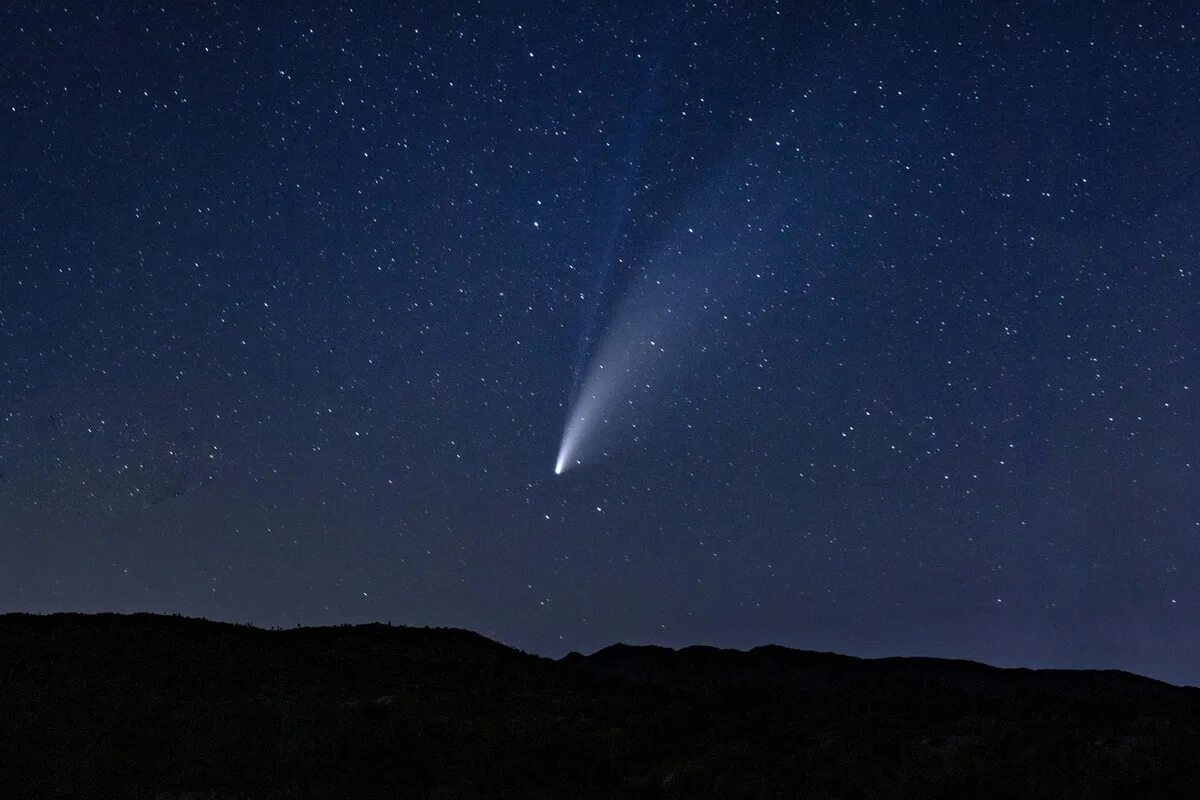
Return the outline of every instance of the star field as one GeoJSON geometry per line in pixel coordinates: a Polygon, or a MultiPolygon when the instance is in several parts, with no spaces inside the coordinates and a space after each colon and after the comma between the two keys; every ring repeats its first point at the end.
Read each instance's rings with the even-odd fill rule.
{"type": "Polygon", "coordinates": [[[924,654],[1032,666],[1124,668],[1178,682],[1200,683],[1200,650],[1189,630],[1200,600],[1200,385],[1196,207],[1200,197],[1200,10],[1181,4],[795,3],[507,4],[471,2],[400,6],[8,4],[0,20],[0,610],[157,610],[278,626],[374,620],[471,628],[523,648],[554,655],[624,641],[745,646],[767,642],[865,655],[924,654]],[[555,458],[581,368],[631,297],[650,325],[674,325],[674,338],[637,340],[665,366],[635,387],[589,461],[556,477],[555,458]]]}

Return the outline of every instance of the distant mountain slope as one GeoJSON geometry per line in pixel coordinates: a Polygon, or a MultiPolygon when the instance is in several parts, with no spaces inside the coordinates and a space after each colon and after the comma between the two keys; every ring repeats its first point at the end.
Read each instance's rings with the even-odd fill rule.
{"type": "Polygon", "coordinates": [[[261,797],[611,798],[1200,797],[1200,692],[1118,672],[1003,670],[968,662],[927,659],[863,659],[765,646],[745,653],[698,646],[681,650],[615,645],[588,656],[573,654],[557,662],[523,653],[466,631],[376,625],[275,631],[159,615],[0,615],[0,797],[256,798],[261,797]]]}
{"type": "Polygon", "coordinates": [[[1034,690],[1062,696],[1086,696],[1096,692],[1133,695],[1141,700],[1152,698],[1171,703],[1190,692],[1200,697],[1200,689],[1173,686],[1147,677],[1116,670],[1035,670],[1019,668],[1000,668],[971,661],[920,657],[860,658],[832,653],[796,650],[774,645],[760,646],[746,652],[705,646],[692,646],[677,650],[661,647],[614,644],[586,657],[574,652],[561,660],[564,664],[599,675],[617,676],[634,681],[697,689],[736,685],[779,685],[794,690],[822,691],[867,685],[880,681],[899,681],[933,687],[967,689],[1005,693],[1017,690],[1034,690]]]}

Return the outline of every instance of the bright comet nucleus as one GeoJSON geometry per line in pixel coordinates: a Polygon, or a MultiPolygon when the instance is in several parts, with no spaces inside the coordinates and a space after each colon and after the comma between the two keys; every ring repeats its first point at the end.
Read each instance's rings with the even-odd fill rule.
{"type": "Polygon", "coordinates": [[[585,417],[580,415],[574,415],[569,418],[564,430],[554,468],[554,473],[559,476],[572,466],[579,463],[578,457],[576,452],[579,446],[582,432],[581,427],[585,417]]]}

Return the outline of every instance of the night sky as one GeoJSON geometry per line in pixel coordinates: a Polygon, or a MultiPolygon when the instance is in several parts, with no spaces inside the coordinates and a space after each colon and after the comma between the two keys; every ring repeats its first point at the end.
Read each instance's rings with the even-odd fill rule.
{"type": "Polygon", "coordinates": [[[547,656],[621,641],[746,647],[767,642],[871,656],[916,654],[979,659],[1003,665],[1123,668],[1178,682],[1200,683],[1200,455],[1200,234],[1200,8],[1176,3],[436,3],[306,8],[294,3],[12,4],[0,15],[0,610],[159,611],[278,626],[369,621],[464,627],[547,656]],[[571,419],[586,415],[564,472],[554,472],[571,419]]]}

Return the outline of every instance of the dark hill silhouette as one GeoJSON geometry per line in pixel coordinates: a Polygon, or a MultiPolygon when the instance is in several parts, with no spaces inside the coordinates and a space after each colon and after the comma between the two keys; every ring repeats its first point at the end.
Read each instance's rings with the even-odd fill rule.
{"type": "MultiPolygon", "coordinates": [[[[734,685],[779,686],[795,691],[824,692],[882,682],[903,682],[913,688],[923,687],[966,690],[997,694],[1034,690],[1066,697],[1084,698],[1100,691],[1109,697],[1126,694],[1141,700],[1151,697],[1173,703],[1182,688],[1119,670],[1069,670],[1000,668],[965,660],[913,657],[866,659],[826,652],[794,650],[772,644],[744,651],[694,645],[678,650],[663,647],[614,644],[586,657],[574,652],[561,661],[598,675],[618,676],[632,681],[695,689],[708,689],[734,685]]],[[[1200,689],[1189,690],[1200,696],[1200,689]]]]}
{"type": "Polygon", "coordinates": [[[0,797],[296,798],[793,798],[1013,798],[1200,797],[1200,692],[1116,671],[1043,671],[1000,669],[970,662],[919,658],[869,660],[769,646],[743,652],[704,647],[677,649],[620,645],[555,661],[520,652],[467,631],[368,625],[271,631],[192,619],[147,615],[15,615],[0,616],[0,797]]]}

